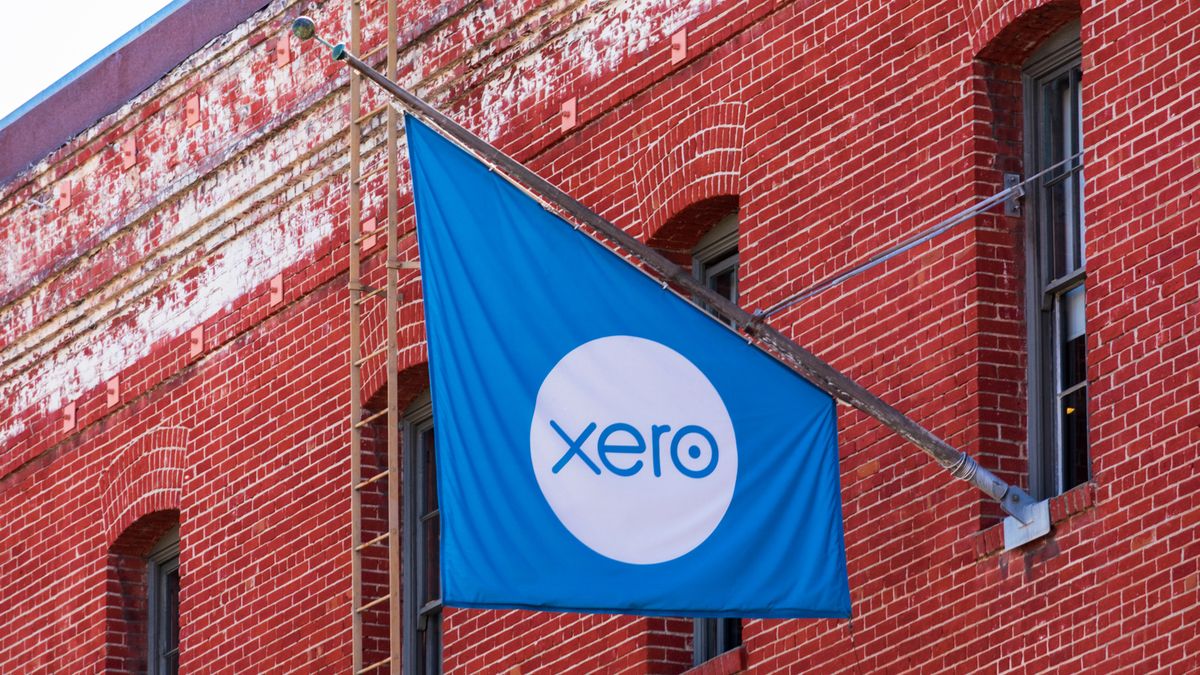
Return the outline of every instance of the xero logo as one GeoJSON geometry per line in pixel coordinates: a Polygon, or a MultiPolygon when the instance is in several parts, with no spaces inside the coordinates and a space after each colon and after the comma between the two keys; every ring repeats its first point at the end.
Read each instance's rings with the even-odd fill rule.
{"type": "Polygon", "coordinates": [[[538,484],[557,517],[578,540],[602,555],[623,562],[641,564],[664,562],[686,554],[708,538],[725,514],[733,494],[737,473],[737,446],[732,422],[720,396],[706,376],[684,356],[657,342],[630,336],[612,336],[593,340],[571,351],[556,364],[539,388],[530,432],[531,456],[538,484]]]}
{"type": "MultiPolygon", "coordinates": [[[[615,475],[628,477],[638,474],[644,465],[640,458],[627,467],[616,466],[610,458],[613,454],[627,454],[640,455],[650,450],[654,476],[662,476],[660,438],[671,431],[671,425],[650,425],[650,437],[652,441],[648,447],[645,436],[633,425],[617,421],[606,427],[599,435],[596,445],[597,454],[602,465],[615,475]],[[614,443],[611,439],[619,434],[622,439],[628,439],[625,444],[614,443]]],[[[691,478],[703,478],[713,473],[719,461],[719,451],[717,441],[709,431],[702,426],[689,424],[681,428],[672,436],[669,444],[671,461],[680,473],[691,478]],[[690,435],[698,436],[698,442],[705,444],[707,450],[703,450],[699,445],[689,445],[687,455],[695,461],[708,453],[701,468],[689,468],[680,458],[681,439],[685,439],[690,435]]],[[[598,476],[603,473],[583,449],[583,445],[597,428],[597,424],[591,421],[575,439],[563,430],[555,420],[551,419],[549,424],[565,443],[566,450],[563,455],[554,465],[552,472],[557,473],[565,467],[572,458],[576,457],[598,476]]]]}

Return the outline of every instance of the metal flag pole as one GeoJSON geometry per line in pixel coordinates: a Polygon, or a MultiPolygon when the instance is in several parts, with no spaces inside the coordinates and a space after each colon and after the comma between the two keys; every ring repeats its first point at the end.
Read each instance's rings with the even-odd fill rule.
{"type": "Polygon", "coordinates": [[[1019,486],[1008,484],[965,453],[956,449],[766,323],[763,318],[750,313],[702,284],[686,271],[586,207],[512,158],[386,77],[348,51],[344,44],[331,44],[317,36],[314,22],[305,16],[294,20],[292,31],[302,41],[314,39],[331,49],[333,59],[343,61],[396,98],[405,108],[478,157],[580,223],[587,225],[616,245],[634,255],[669,283],[683,289],[747,335],[769,348],[779,358],[807,380],[833,397],[871,416],[927,453],[953,476],[969,483],[997,501],[1009,516],[1004,523],[1006,551],[1046,534],[1050,526],[1048,501],[1038,502],[1019,486]]]}

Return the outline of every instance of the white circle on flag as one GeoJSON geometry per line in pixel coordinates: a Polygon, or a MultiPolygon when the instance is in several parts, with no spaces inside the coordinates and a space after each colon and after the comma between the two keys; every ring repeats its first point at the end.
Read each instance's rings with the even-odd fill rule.
{"type": "Polygon", "coordinates": [[[689,359],[656,341],[630,336],[610,336],[586,342],[563,357],[544,379],[537,396],[530,433],[531,458],[538,485],[558,519],[579,541],[603,556],[630,564],[655,564],[675,559],[694,549],[711,535],[729,507],[736,481],[738,456],[733,425],[722,399],[708,378],[689,359]]]}

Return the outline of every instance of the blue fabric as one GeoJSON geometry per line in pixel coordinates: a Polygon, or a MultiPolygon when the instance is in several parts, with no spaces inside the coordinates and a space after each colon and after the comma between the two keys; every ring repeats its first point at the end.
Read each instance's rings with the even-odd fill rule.
{"type": "Polygon", "coordinates": [[[721,617],[849,617],[850,605],[842,527],[834,404],[831,398],[718,322],[542,207],[422,123],[407,116],[407,138],[413,178],[431,379],[442,530],[441,573],[443,600],[449,606],[721,617]]]}

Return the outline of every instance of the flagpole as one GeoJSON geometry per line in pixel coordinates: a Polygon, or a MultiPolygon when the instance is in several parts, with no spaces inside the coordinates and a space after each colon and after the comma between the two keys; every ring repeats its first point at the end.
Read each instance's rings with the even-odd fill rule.
{"type": "Polygon", "coordinates": [[[1010,516],[1005,522],[1006,550],[1044,535],[1049,529],[1048,501],[1037,502],[1019,486],[1011,485],[980,465],[966,453],[956,449],[763,321],[762,317],[751,314],[696,280],[691,274],[580,203],[506,154],[386,77],[348,51],[343,44],[333,45],[317,36],[313,20],[302,16],[293,22],[292,31],[301,40],[313,39],[330,48],[334,59],[343,61],[396,98],[410,111],[483,160],[581,223],[585,224],[637,257],[666,280],[685,290],[746,334],[766,345],[803,377],[835,398],[871,416],[927,453],[953,476],[969,483],[997,501],[1010,516]]]}

